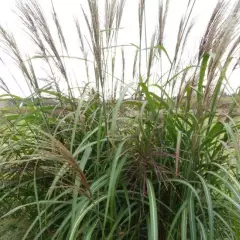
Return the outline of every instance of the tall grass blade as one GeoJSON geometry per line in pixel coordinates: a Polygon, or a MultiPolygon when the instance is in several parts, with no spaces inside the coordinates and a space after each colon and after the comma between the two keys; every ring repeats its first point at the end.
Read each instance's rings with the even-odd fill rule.
{"type": "Polygon", "coordinates": [[[149,226],[150,224],[150,230],[149,228],[151,239],[156,240],[158,240],[158,230],[159,232],[158,225],[158,221],[156,199],[153,186],[151,181],[148,178],[147,181],[147,187],[149,200],[150,214],[150,221],[149,226]]]}

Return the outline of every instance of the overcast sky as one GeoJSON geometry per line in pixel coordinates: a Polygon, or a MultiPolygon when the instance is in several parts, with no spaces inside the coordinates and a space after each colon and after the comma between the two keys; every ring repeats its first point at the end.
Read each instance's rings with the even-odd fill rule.
{"type": "MultiPolygon", "coordinates": [[[[53,0],[56,11],[58,15],[70,49],[70,54],[74,55],[79,54],[78,50],[76,49],[78,45],[76,31],[73,19],[81,15],[81,7],[86,8],[86,0],[53,0]]],[[[34,54],[34,49],[23,30],[23,27],[21,22],[14,11],[16,11],[16,4],[17,0],[1,0],[0,17],[0,24],[4,26],[13,33],[19,45],[19,48],[25,53],[29,55],[34,54]]],[[[197,2],[193,13],[195,24],[188,43],[188,47],[187,51],[189,55],[199,46],[199,42],[217,0],[197,0],[197,2]]],[[[121,44],[138,43],[138,0],[126,0],[125,8],[121,26],[122,28],[120,36],[121,44]]],[[[169,55],[174,51],[174,47],[176,42],[176,38],[179,21],[186,7],[188,0],[170,0],[170,5],[165,36],[165,48],[169,51],[169,55]]],[[[4,55],[1,55],[7,66],[0,65],[0,76],[7,82],[10,89],[15,95],[28,95],[29,92],[25,83],[20,73],[9,58],[4,55]],[[11,75],[11,74],[17,79],[17,84],[11,75]]],[[[151,36],[157,24],[158,0],[146,0],[147,35],[151,36]]],[[[41,0],[39,2],[44,12],[49,20],[51,17],[51,0],[41,0]]],[[[236,89],[239,85],[239,70],[231,77],[231,86],[236,89]]],[[[78,74],[78,63],[72,63],[72,67],[74,70],[74,77],[76,81],[85,81],[76,77],[78,74]]],[[[126,60],[129,54],[130,59],[134,54],[127,51],[125,54],[126,60]]],[[[104,6],[104,0],[99,0],[100,8],[104,6]]],[[[128,81],[131,81],[130,76],[128,81]]]]}

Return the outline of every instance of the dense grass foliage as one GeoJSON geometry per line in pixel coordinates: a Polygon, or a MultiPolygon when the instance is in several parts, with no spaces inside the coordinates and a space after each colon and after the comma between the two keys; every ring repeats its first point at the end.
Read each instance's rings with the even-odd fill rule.
{"type": "MultiPolygon", "coordinates": [[[[8,219],[12,221],[25,221],[21,239],[150,239],[210,239],[240,239],[240,176],[239,123],[234,117],[234,110],[239,107],[235,98],[229,98],[227,112],[220,114],[219,104],[222,100],[222,94],[228,83],[228,71],[236,69],[237,65],[234,60],[239,48],[239,0],[227,16],[223,15],[226,5],[221,1],[217,4],[199,48],[199,53],[194,63],[179,71],[187,37],[193,25],[188,22],[195,2],[190,0],[188,9],[181,22],[174,56],[169,56],[164,46],[163,35],[169,3],[160,1],[158,30],[154,35],[148,54],[146,69],[146,75],[142,75],[141,56],[145,1],[141,0],[139,4],[140,40],[133,66],[134,71],[139,73],[137,86],[133,84],[123,84],[113,90],[111,98],[106,96],[108,63],[113,64],[111,58],[103,50],[103,41],[110,50],[117,39],[117,34],[112,28],[119,28],[125,1],[106,1],[106,19],[105,26],[108,31],[100,31],[98,6],[97,1],[89,1],[90,16],[83,12],[90,33],[94,59],[95,79],[94,90],[86,86],[81,92],[81,97],[75,97],[62,55],[58,49],[40,8],[36,2],[20,3],[21,17],[29,31],[30,36],[40,50],[39,55],[24,59],[13,36],[0,27],[2,43],[16,61],[30,87],[35,103],[25,100],[27,105],[19,108],[20,97],[14,96],[8,90],[6,82],[2,81],[6,94],[1,98],[10,97],[16,101],[16,105],[4,110],[1,117],[0,148],[0,166],[1,172],[0,205],[1,219],[8,219]],[[35,57],[47,64],[52,72],[51,80],[46,87],[41,88],[32,61],[35,57]],[[170,61],[170,67],[167,74],[160,75],[158,83],[151,81],[151,69],[153,62],[157,61],[161,64],[165,57],[170,61]],[[55,70],[61,75],[61,80],[67,82],[67,93],[60,92],[60,84],[55,77],[55,70]],[[56,104],[44,105],[46,97],[54,99],[56,104]]],[[[67,53],[67,45],[56,14],[53,8],[55,22],[62,47],[67,53]]],[[[87,72],[88,68],[87,56],[79,24],[76,20],[76,26],[78,31],[87,72]]]]}

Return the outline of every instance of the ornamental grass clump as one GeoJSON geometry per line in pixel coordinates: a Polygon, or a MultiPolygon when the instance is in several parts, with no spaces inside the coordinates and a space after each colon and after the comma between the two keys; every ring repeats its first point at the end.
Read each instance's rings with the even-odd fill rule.
{"type": "Polygon", "coordinates": [[[11,226],[12,221],[24,220],[24,228],[15,239],[154,239],[212,239],[240,239],[240,165],[239,132],[240,125],[238,120],[239,106],[237,94],[228,96],[227,109],[220,108],[226,93],[230,89],[229,78],[239,65],[239,18],[240,0],[229,7],[225,1],[218,1],[214,9],[195,55],[186,63],[185,53],[188,46],[188,40],[195,25],[191,18],[196,1],[189,1],[180,21],[173,55],[169,53],[164,39],[171,1],[159,1],[157,28],[148,42],[146,14],[147,1],[139,0],[138,21],[139,43],[125,45],[118,42],[127,0],[106,0],[104,9],[100,9],[98,0],[86,0],[87,6],[81,8],[82,20],[74,18],[81,56],[71,55],[69,44],[54,4],[52,8],[53,25],[57,34],[53,33],[49,22],[36,0],[18,2],[18,13],[28,35],[36,48],[38,53],[24,56],[13,35],[0,26],[1,46],[16,63],[29,88],[30,97],[24,98],[13,95],[7,86],[7,79],[0,79],[5,93],[0,99],[11,98],[16,103],[9,108],[1,109],[0,156],[1,181],[0,196],[1,221],[8,219],[4,230],[11,226]],[[72,61],[80,61],[85,83],[79,82],[79,87],[73,86],[70,72],[72,61]],[[127,81],[129,71],[128,48],[134,49],[130,74],[132,81],[127,81]],[[37,66],[44,66],[47,74],[44,79],[38,76],[37,66]],[[47,99],[54,99],[54,104],[44,104],[47,99]],[[81,30],[84,23],[87,33],[81,30]],[[18,102],[24,102],[25,106],[20,106],[18,102]],[[120,68],[121,74],[116,77],[120,68]]]}

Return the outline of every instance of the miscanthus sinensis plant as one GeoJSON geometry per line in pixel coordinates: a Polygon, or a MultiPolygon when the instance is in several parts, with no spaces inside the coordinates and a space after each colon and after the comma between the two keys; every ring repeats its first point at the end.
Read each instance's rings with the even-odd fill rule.
{"type": "Polygon", "coordinates": [[[49,22],[36,0],[18,2],[18,14],[27,34],[37,50],[37,54],[24,54],[13,34],[0,26],[1,46],[16,63],[31,93],[29,98],[14,96],[9,88],[7,79],[1,79],[1,85],[5,93],[2,98],[10,97],[15,104],[2,110],[1,122],[0,151],[1,187],[0,191],[1,221],[8,219],[16,222],[25,221],[25,228],[16,239],[153,239],[197,239],[212,240],[229,239],[240,240],[240,172],[239,123],[236,117],[239,106],[237,95],[223,98],[223,94],[230,88],[229,77],[239,66],[239,21],[240,1],[230,5],[225,1],[218,1],[212,13],[195,55],[187,61],[184,56],[194,24],[191,20],[196,1],[190,0],[180,21],[173,55],[165,46],[164,35],[167,27],[168,13],[174,1],[159,1],[158,21],[150,42],[146,40],[147,18],[145,14],[148,1],[140,0],[138,9],[132,9],[138,13],[139,42],[126,46],[119,43],[118,38],[125,7],[129,0],[86,0],[87,6],[81,9],[82,20],[75,19],[76,34],[82,55],[77,56],[70,54],[68,42],[53,3],[52,8],[53,21],[49,22]],[[80,98],[76,93],[70,72],[72,60],[83,63],[82,72],[85,84],[78,88],[80,98]],[[128,48],[135,50],[132,65],[128,61],[128,48]],[[126,72],[131,66],[132,83],[126,80],[126,72]],[[44,79],[39,76],[39,66],[44,68],[46,75],[44,79]],[[116,69],[121,69],[120,77],[115,77],[116,69]],[[227,100],[227,106],[223,109],[220,104],[227,100]],[[84,24],[87,32],[81,31],[84,24]],[[54,101],[46,104],[46,99],[54,101]]]}

